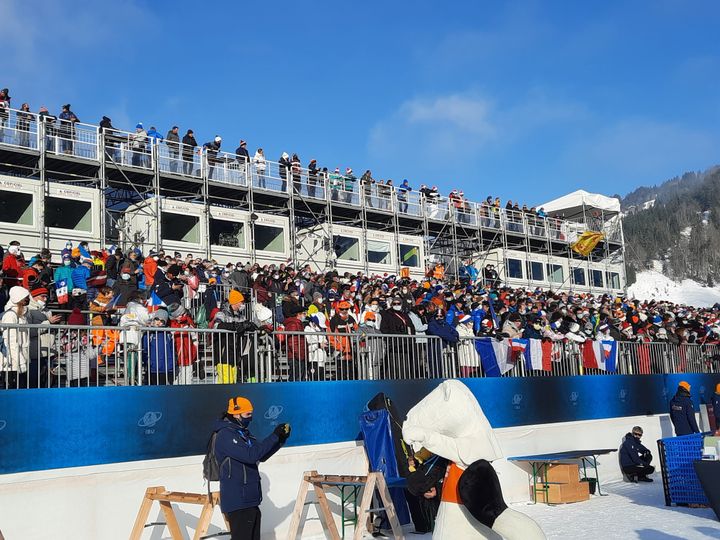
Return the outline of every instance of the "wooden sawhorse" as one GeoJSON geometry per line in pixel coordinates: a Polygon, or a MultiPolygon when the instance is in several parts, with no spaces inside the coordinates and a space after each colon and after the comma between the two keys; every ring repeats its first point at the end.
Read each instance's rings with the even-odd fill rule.
{"type": "MultiPolygon", "coordinates": [[[[158,501],[165,517],[167,526],[173,540],[184,540],[184,535],[179,525],[171,503],[199,504],[203,506],[193,539],[198,540],[204,536],[210,524],[213,512],[214,506],[219,504],[219,492],[212,492],[210,498],[206,495],[180,492],[172,492],[165,490],[164,486],[147,488],[143,499],[130,536],[130,540],[139,540],[149,515],[153,501],[158,501]]],[[[226,519],[225,521],[228,532],[229,526],[226,519]]]]}
{"type": "Polygon", "coordinates": [[[301,530],[301,520],[309,489],[312,484],[316,496],[324,532],[333,540],[341,540],[325,491],[325,487],[359,486],[364,487],[360,505],[358,507],[357,521],[353,538],[359,540],[363,537],[363,528],[370,512],[385,511],[396,540],[404,540],[403,533],[395,511],[394,506],[382,473],[372,472],[365,476],[325,475],[320,475],[315,471],[306,471],[304,475],[298,494],[288,534],[288,540],[296,540],[298,534],[301,530]],[[383,504],[383,508],[370,508],[375,489],[378,490],[383,504]]]}

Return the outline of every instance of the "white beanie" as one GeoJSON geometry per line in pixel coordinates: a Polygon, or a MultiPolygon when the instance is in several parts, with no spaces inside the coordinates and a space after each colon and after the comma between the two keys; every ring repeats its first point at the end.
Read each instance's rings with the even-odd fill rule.
{"type": "Polygon", "coordinates": [[[19,286],[12,286],[9,292],[9,299],[13,304],[17,304],[30,295],[29,291],[23,287],[19,286]]]}

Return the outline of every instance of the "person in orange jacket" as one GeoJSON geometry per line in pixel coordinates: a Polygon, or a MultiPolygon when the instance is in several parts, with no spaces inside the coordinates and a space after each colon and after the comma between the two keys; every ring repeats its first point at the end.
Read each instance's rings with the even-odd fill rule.
{"type": "Polygon", "coordinates": [[[144,259],[143,266],[143,271],[145,278],[145,286],[146,290],[150,290],[154,283],[154,277],[158,267],[157,262],[160,256],[154,249],[149,252],[149,256],[144,259]]]}

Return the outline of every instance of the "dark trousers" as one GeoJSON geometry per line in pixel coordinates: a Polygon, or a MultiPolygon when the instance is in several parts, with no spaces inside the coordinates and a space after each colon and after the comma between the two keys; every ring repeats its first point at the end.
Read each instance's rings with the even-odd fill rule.
{"type": "Polygon", "coordinates": [[[628,466],[622,467],[623,473],[630,477],[634,476],[643,477],[653,473],[655,469],[654,467],[649,465],[643,466],[634,465],[632,466],[628,466]]]}
{"type": "Polygon", "coordinates": [[[251,508],[241,509],[226,514],[227,520],[230,526],[231,540],[260,540],[261,514],[259,507],[253,507],[251,508]]]}

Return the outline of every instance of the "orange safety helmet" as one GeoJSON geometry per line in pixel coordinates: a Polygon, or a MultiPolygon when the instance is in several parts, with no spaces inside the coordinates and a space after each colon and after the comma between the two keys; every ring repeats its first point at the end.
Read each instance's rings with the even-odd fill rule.
{"type": "Polygon", "coordinates": [[[251,402],[246,398],[239,396],[238,397],[229,399],[227,413],[232,415],[253,412],[253,406],[251,402]]]}
{"type": "Polygon", "coordinates": [[[681,381],[678,386],[684,388],[686,391],[690,392],[691,386],[688,382],[684,381],[681,381]]]}

